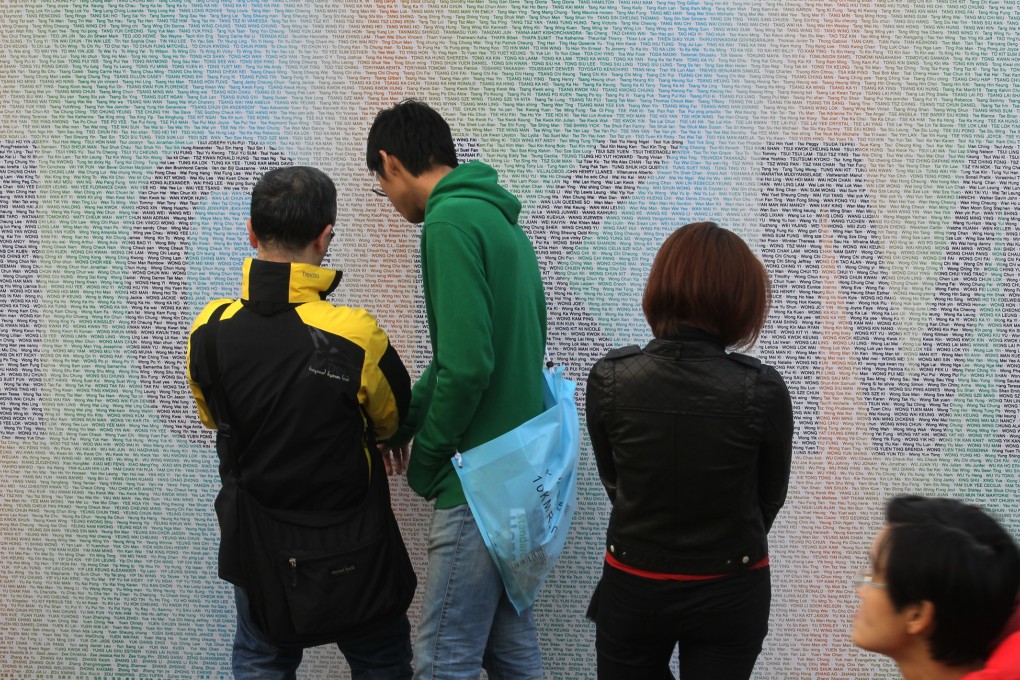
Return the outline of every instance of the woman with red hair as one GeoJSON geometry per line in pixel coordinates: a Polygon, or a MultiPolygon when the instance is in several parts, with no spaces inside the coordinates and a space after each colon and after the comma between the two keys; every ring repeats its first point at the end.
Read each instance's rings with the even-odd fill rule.
{"type": "Polygon", "coordinates": [[[740,237],[709,221],[685,225],[668,237],[655,258],[643,297],[643,309],[655,337],[647,346],[616,348],[594,365],[587,382],[587,424],[600,477],[612,503],[603,573],[587,614],[597,625],[596,645],[599,680],[673,678],[668,665],[677,644],[682,680],[741,680],[749,678],[767,632],[771,593],[766,536],[785,500],[790,471],[793,427],[789,393],[779,373],[755,358],[726,350],[753,346],[770,310],[770,283],[764,267],[740,237]]]}

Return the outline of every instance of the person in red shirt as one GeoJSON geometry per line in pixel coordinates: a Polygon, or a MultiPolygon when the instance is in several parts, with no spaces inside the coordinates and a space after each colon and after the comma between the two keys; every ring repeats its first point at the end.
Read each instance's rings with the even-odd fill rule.
{"type": "Polygon", "coordinates": [[[870,555],[870,566],[855,582],[860,603],[853,622],[852,640],[858,647],[892,657],[905,680],[1020,680],[1020,633],[1013,633],[1000,643],[1007,622],[1015,610],[1020,578],[1020,549],[999,523],[981,509],[953,499],[897,496],[886,505],[886,522],[875,538],[870,555]]]}

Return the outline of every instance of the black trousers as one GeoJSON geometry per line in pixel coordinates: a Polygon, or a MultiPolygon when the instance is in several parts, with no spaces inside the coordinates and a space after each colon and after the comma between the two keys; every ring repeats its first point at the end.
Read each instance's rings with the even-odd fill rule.
{"type": "Polygon", "coordinates": [[[663,581],[641,578],[605,564],[601,580],[592,598],[587,616],[596,622],[597,671],[599,680],[674,680],[669,665],[674,648],[679,645],[680,680],[748,680],[768,630],[771,590],[769,568],[764,568],[706,581],[663,581]]]}

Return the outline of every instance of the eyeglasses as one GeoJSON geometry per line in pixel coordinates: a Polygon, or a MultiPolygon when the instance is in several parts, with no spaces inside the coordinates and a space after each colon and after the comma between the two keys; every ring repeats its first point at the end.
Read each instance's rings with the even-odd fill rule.
{"type": "Polygon", "coordinates": [[[859,572],[853,581],[854,587],[856,589],[862,586],[868,586],[883,589],[887,589],[887,584],[875,582],[873,580],[873,575],[870,569],[866,569],[859,572]]]}
{"type": "Polygon", "coordinates": [[[376,178],[376,182],[371,188],[371,192],[378,196],[383,197],[387,197],[386,193],[381,187],[381,186],[378,182],[377,175],[376,178]]]}

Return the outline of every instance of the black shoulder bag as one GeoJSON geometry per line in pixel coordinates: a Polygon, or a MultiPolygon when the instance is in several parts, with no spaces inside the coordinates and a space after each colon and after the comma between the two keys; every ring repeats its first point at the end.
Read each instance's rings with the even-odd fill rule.
{"type": "Polygon", "coordinates": [[[282,510],[266,507],[246,491],[242,479],[239,433],[221,382],[217,353],[217,328],[227,303],[216,309],[206,325],[205,350],[215,406],[213,411],[229,456],[236,485],[236,505],[243,584],[250,601],[252,620],[269,639],[280,646],[307,647],[371,635],[373,627],[386,625],[395,617],[406,612],[416,589],[417,580],[390,504],[389,486],[376,450],[369,451],[373,459],[371,479],[362,500],[341,511],[282,510]]]}

